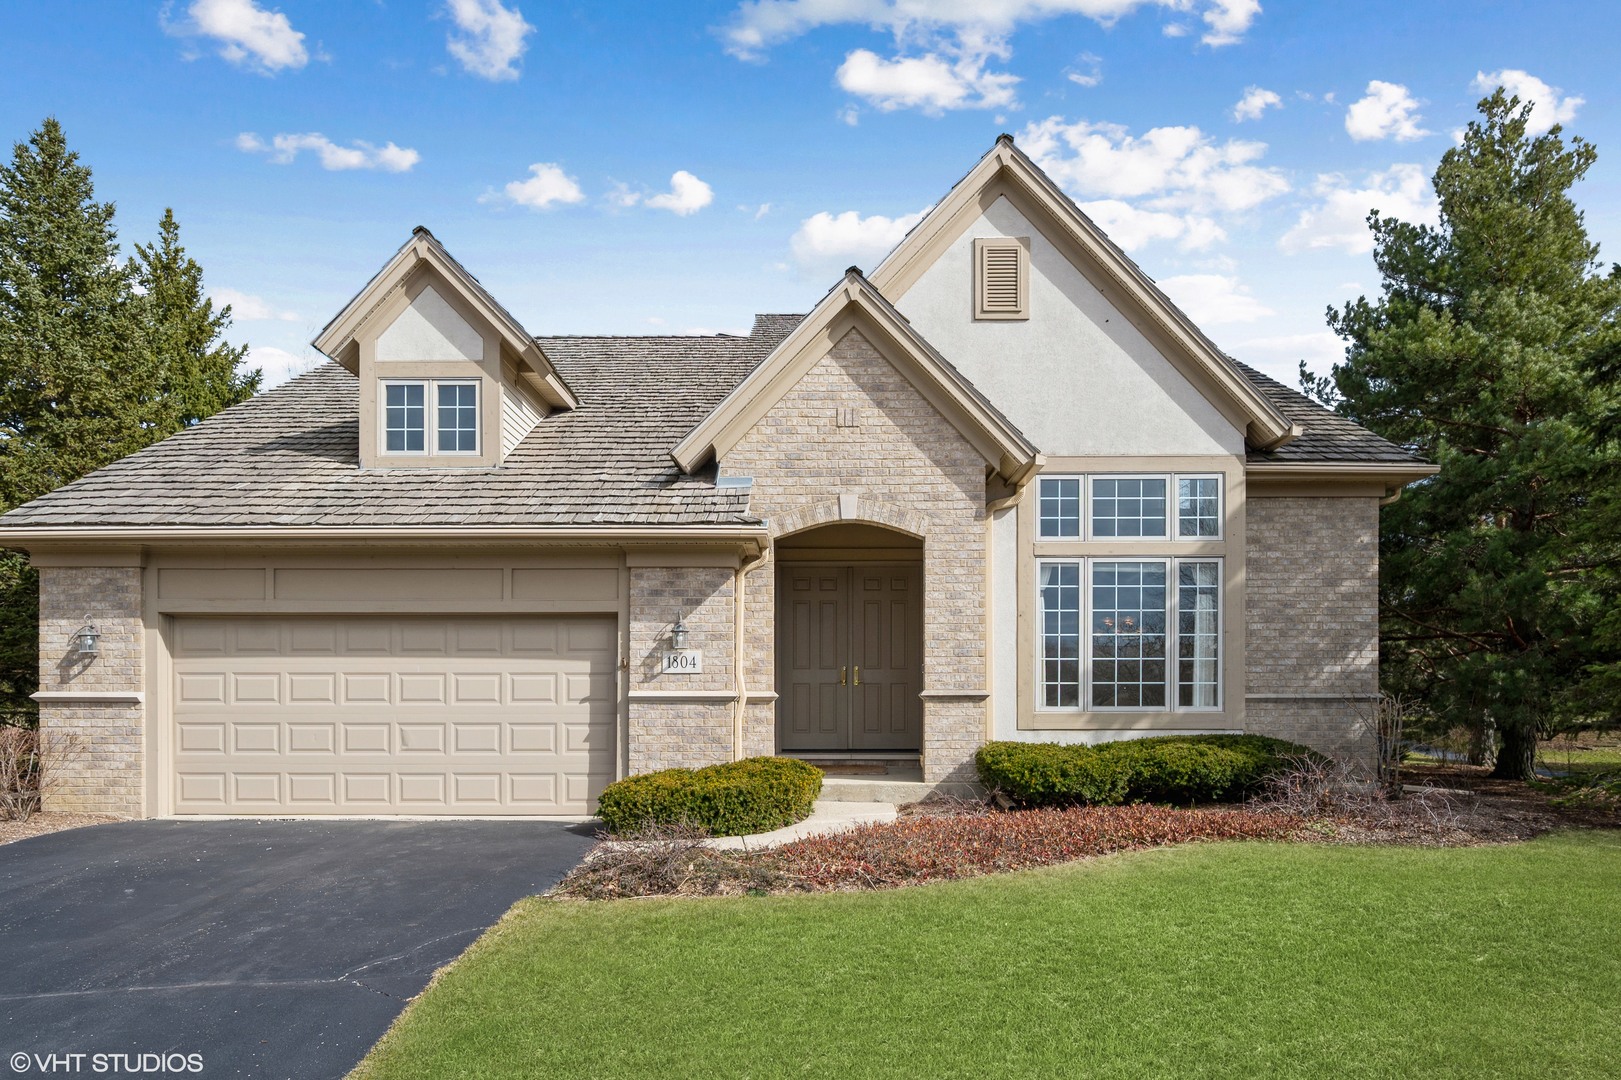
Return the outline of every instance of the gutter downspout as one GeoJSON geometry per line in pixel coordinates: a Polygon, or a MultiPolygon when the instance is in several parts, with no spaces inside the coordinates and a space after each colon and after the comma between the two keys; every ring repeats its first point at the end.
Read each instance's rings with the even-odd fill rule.
{"type": "Polygon", "coordinates": [[[760,552],[752,557],[746,556],[741,559],[734,577],[734,601],[735,605],[734,628],[734,656],[735,694],[733,724],[733,761],[742,760],[744,756],[744,735],[747,700],[744,659],[746,604],[746,574],[765,560],[769,552],[769,548],[762,548],[760,552]]]}

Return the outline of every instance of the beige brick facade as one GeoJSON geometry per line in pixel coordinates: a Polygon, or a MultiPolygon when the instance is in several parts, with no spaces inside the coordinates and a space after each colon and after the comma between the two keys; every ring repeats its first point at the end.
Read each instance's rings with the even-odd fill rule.
{"type": "Polygon", "coordinates": [[[1253,497],[1248,501],[1246,705],[1246,729],[1307,744],[1321,750],[1366,759],[1374,749],[1369,719],[1378,689],[1378,500],[1371,497],[1253,497]]]}
{"type": "Polygon", "coordinates": [[[674,767],[697,767],[732,760],[735,740],[735,571],[726,567],[663,567],[633,567],[630,571],[630,638],[628,772],[634,774],[674,767]],[[669,646],[670,630],[679,619],[686,623],[692,646],[702,651],[704,671],[697,674],[661,674],[662,656],[669,646]],[[681,699],[684,695],[712,695],[704,700],[681,699]]]}
{"type": "MultiPolygon", "coordinates": [[[[927,781],[972,780],[972,754],[986,736],[985,461],[954,427],[858,331],[851,331],[723,457],[724,474],[754,479],[751,511],[767,519],[776,537],[824,522],[854,519],[894,527],[922,536],[924,549],[923,764],[927,781]]],[[[775,563],[769,559],[750,572],[747,590],[745,677],[750,691],[775,686],[775,563]]],[[[775,746],[775,704],[758,700],[748,706],[744,744],[751,753],[775,746]]]]}
{"type": "Polygon", "coordinates": [[[135,697],[144,691],[144,634],[141,616],[142,572],[136,567],[40,567],[40,724],[48,755],[54,753],[58,763],[52,767],[48,757],[44,808],[51,811],[111,813],[142,817],[144,802],[144,705],[137,700],[107,701],[104,695],[135,697]],[[83,659],[74,648],[73,636],[88,620],[101,632],[99,656],[83,659]],[[67,695],[86,695],[76,700],[67,695]]]}

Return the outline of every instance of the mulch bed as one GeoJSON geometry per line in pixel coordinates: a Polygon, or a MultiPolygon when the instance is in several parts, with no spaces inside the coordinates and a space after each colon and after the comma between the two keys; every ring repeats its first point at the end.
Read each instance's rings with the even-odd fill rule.
{"type": "Polygon", "coordinates": [[[1067,862],[1084,857],[1199,840],[1287,838],[1299,833],[1305,821],[1288,815],[1237,808],[1179,809],[1149,805],[1030,810],[1009,813],[955,804],[940,813],[912,812],[891,823],[862,825],[850,831],[796,841],[771,850],[746,853],[709,849],[696,837],[671,834],[597,848],[552,894],[589,900],[678,894],[684,896],[865,890],[956,879],[1067,862]]]}
{"type": "Polygon", "coordinates": [[[126,819],[114,815],[83,813],[39,812],[21,820],[0,820],[0,845],[62,830],[109,823],[126,819]]]}
{"type": "Polygon", "coordinates": [[[1621,828],[1621,813],[1552,806],[1548,795],[1523,783],[1493,780],[1486,769],[1463,766],[1419,766],[1404,769],[1403,782],[1416,790],[1395,801],[1350,798],[1312,815],[1244,805],[1185,809],[1150,805],[1002,811],[962,799],[903,806],[899,820],[801,840],[761,852],[718,851],[704,846],[699,836],[672,831],[643,837],[638,843],[602,845],[550,894],[579,899],[796,893],[865,890],[936,882],[1056,864],[1106,854],[1197,841],[1251,839],[1353,844],[1406,844],[1464,846],[1521,841],[1558,828],[1621,828]]]}

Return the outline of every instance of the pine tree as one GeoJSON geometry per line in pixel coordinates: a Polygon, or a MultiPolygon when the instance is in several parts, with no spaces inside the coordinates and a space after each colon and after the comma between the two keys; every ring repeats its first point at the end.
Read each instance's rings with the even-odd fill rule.
{"type": "MultiPolygon", "coordinates": [[[[112,202],[96,202],[90,169],[68,148],[59,122],[49,117],[27,142],[16,144],[10,165],[0,167],[0,510],[11,509],[253,394],[259,373],[237,374],[244,352],[219,340],[229,323],[229,309],[215,313],[203,293],[201,268],[181,249],[173,213],[165,213],[156,245],[138,246],[135,260],[121,263],[112,202]]],[[[37,687],[37,577],[22,555],[0,555],[0,719],[26,719],[33,710],[28,695],[37,687]]]]}
{"type": "Polygon", "coordinates": [[[1621,399],[1614,382],[1593,375],[1621,343],[1621,272],[1604,273],[1569,192],[1595,162],[1595,149],[1578,137],[1566,142],[1559,127],[1534,138],[1526,134],[1530,108],[1500,90],[1479,104],[1482,116],[1444,156],[1434,177],[1441,222],[1433,227],[1370,215],[1383,291],[1377,302],[1362,298],[1328,314],[1331,327],[1349,342],[1346,359],[1331,375],[1340,412],[1441,464],[1440,476],[1413,486],[1384,515],[1381,542],[1382,657],[1393,688],[1421,698],[1441,721],[1497,733],[1497,776],[1523,778],[1531,773],[1537,737],[1556,726],[1616,717],[1617,706],[1594,696],[1595,681],[1617,664],[1613,636],[1604,629],[1621,555],[1615,513],[1621,453],[1602,425],[1621,399]]]}
{"type": "Polygon", "coordinates": [[[189,425],[254,394],[262,377],[258,370],[238,372],[247,354],[246,346],[233,346],[221,339],[231,322],[229,305],[217,312],[204,292],[201,266],[187,255],[179,240],[179,226],[169,208],[159,223],[159,240],[153,245],[138,245],[128,270],[139,292],[134,306],[149,364],[159,372],[158,401],[162,413],[157,426],[163,435],[189,425]]]}
{"type": "Polygon", "coordinates": [[[150,441],[145,431],[152,382],[137,350],[128,271],[119,264],[113,204],[95,201],[90,172],[67,147],[60,124],[49,118],[26,144],[17,144],[11,165],[0,169],[0,507],[11,508],[150,441]],[[146,388],[132,399],[121,392],[125,387],[146,388]]]}

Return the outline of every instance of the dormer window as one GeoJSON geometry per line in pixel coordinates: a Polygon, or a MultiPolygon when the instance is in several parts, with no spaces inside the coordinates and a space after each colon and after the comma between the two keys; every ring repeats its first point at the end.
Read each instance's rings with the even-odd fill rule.
{"type": "Polygon", "coordinates": [[[479,428],[479,382],[472,380],[383,380],[382,385],[382,454],[479,455],[481,443],[479,428]]]}
{"type": "Polygon", "coordinates": [[[479,453],[478,425],[478,384],[470,382],[441,382],[435,384],[438,416],[437,427],[437,445],[439,453],[479,453]]]}

